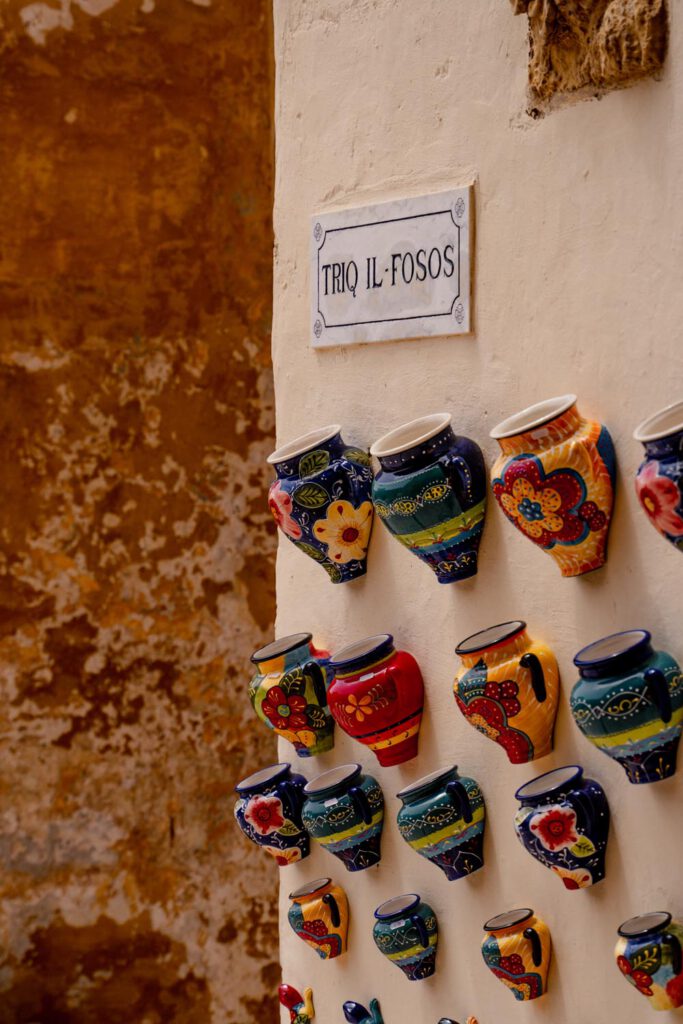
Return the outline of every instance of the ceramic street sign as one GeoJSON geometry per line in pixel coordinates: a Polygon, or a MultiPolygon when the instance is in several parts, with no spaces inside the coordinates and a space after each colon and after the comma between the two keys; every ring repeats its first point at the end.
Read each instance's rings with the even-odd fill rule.
{"type": "Polygon", "coordinates": [[[316,216],[311,220],[311,345],[317,347],[441,335],[470,333],[471,248],[473,209],[473,186],[460,189],[316,216]]]}

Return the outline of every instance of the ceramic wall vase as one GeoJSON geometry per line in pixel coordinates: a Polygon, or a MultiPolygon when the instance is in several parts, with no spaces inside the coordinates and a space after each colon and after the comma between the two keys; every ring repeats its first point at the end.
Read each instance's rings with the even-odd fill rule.
{"type": "Polygon", "coordinates": [[[349,871],[359,871],[373,866],[379,862],[381,855],[380,846],[384,815],[384,800],[381,788],[374,778],[364,774],[359,764],[346,764],[325,772],[307,784],[304,789],[305,798],[302,820],[314,840],[341,860],[349,871]]]}
{"type": "Polygon", "coordinates": [[[367,553],[373,521],[373,507],[371,498],[372,470],[368,453],[345,443],[341,436],[339,425],[331,425],[302,436],[276,450],[266,460],[274,467],[277,478],[270,486],[268,499],[271,512],[281,532],[305,554],[321,565],[333,583],[347,582],[365,575],[367,553]]]}
{"type": "Polygon", "coordinates": [[[525,784],[515,794],[520,803],[514,822],[517,835],[525,849],[538,861],[558,875],[567,889],[573,890],[585,888],[602,880],[605,874],[605,854],[608,836],[610,815],[608,803],[602,787],[594,780],[584,777],[581,766],[571,765],[553,770],[525,784]]]}
{"type": "Polygon", "coordinates": [[[566,395],[539,403],[499,423],[490,434],[500,443],[501,453],[491,472],[494,496],[508,519],[527,537],[555,558],[563,576],[576,576],[600,568],[606,560],[607,537],[613,508],[615,477],[615,455],[611,438],[605,426],[583,418],[576,408],[576,395],[566,395]]]}
{"type": "Polygon", "coordinates": [[[321,878],[307,884],[290,893],[291,904],[288,913],[288,920],[293,931],[323,959],[333,959],[346,952],[349,920],[349,908],[347,896],[343,889],[332,882],[330,878],[321,878]]]}
{"type": "Polygon", "coordinates": [[[553,731],[559,696],[559,673],[556,659],[548,647],[531,639],[526,630],[526,623],[520,620],[497,625],[466,638],[455,648],[465,669],[454,681],[454,693],[457,705],[470,724],[501,746],[512,764],[526,763],[548,755],[552,750],[553,731]]]}
{"type": "Polygon", "coordinates": [[[381,468],[373,483],[373,497],[377,515],[395,538],[432,568],[440,583],[451,583],[476,575],[479,544],[484,524],[487,486],[483,453],[475,442],[455,434],[450,425],[451,414],[439,413],[409,422],[385,435],[372,445],[371,452],[378,460],[381,468]]]}
{"type": "Polygon", "coordinates": [[[642,628],[614,634],[585,647],[573,658],[581,677],[572,690],[570,705],[573,717],[579,728],[594,745],[622,765],[631,783],[651,783],[670,777],[675,772],[678,746],[683,725],[683,675],[680,667],[670,654],[652,649],[650,633],[642,628]]]}
{"type": "Polygon", "coordinates": [[[400,791],[397,795],[403,804],[397,817],[400,834],[413,849],[439,867],[450,881],[468,876],[484,866],[483,846],[485,823],[485,806],[483,794],[477,782],[471,778],[459,776],[456,766],[434,772],[400,791]]]}
{"type": "Polygon", "coordinates": [[[304,800],[303,788],[306,782],[304,776],[293,774],[288,762],[272,765],[245,778],[234,788],[238,796],[234,810],[235,817],[242,832],[253,842],[267,851],[281,867],[308,857],[310,846],[310,838],[302,822],[302,811],[304,800]]]}
{"type": "Polygon", "coordinates": [[[435,973],[438,938],[438,922],[433,909],[415,894],[406,894],[391,899],[381,904],[375,911],[375,924],[373,930],[373,938],[380,952],[403,971],[410,980],[420,980],[428,978],[435,973]]]}
{"type": "Polygon", "coordinates": [[[526,1001],[542,997],[547,992],[547,979],[552,949],[550,932],[546,924],[534,914],[533,910],[526,908],[503,913],[487,921],[483,927],[487,934],[482,944],[482,954],[487,967],[510,990],[518,1001],[526,1001]]]}
{"type": "Polygon", "coordinates": [[[377,999],[371,999],[369,1006],[369,1010],[359,1003],[352,1001],[348,1001],[343,1004],[343,1010],[346,1021],[350,1024],[384,1024],[379,1003],[377,999]]]}
{"type": "Polygon", "coordinates": [[[306,988],[303,995],[291,985],[281,984],[278,991],[280,1003],[288,1009],[290,1014],[290,1024],[309,1024],[315,1017],[311,988],[306,988]]]}
{"type": "Polygon", "coordinates": [[[334,654],[330,664],[335,677],[328,694],[330,710],[338,725],[349,735],[372,750],[382,766],[392,766],[409,760],[417,756],[419,731],[423,713],[424,685],[419,666],[410,653],[395,650],[391,634],[381,634],[349,645],[334,654]]]}
{"type": "Polygon", "coordinates": [[[618,930],[619,938],[615,950],[617,965],[629,983],[648,999],[652,1008],[658,1010],[671,1010],[683,1006],[683,960],[682,955],[683,925],[673,920],[669,912],[654,912],[635,917],[623,923],[618,930]]]}
{"type": "Polygon", "coordinates": [[[331,750],[334,745],[334,722],[328,706],[327,691],[332,676],[328,652],[318,651],[312,646],[310,633],[301,633],[285,637],[257,650],[250,658],[257,669],[249,685],[249,698],[258,717],[265,725],[292,743],[299,757],[315,756],[331,750]]]}
{"type": "Polygon", "coordinates": [[[645,459],[638,469],[635,482],[638,498],[652,525],[674,546],[683,552],[683,401],[679,401],[645,420],[634,432],[634,437],[645,446],[645,459]]]}

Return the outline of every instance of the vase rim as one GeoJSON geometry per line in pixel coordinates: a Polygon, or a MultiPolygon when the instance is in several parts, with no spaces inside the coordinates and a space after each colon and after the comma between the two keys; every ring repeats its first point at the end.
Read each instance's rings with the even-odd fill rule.
{"type": "Polygon", "coordinates": [[[528,432],[545,424],[566,412],[576,403],[578,397],[574,394],[566,394],[536,403],[500,421],[490,432],[489,436],[496,440],[500,440],[528,432]]]}
{"type": "Polygon", "coordinates": [[[418,894],[413,893],[409,893],[393,897],[380,904],[374,911],[374,915],[377,920],[383,920],[398,915],[396,914],[412,911],[419,905],[421,898],[418,894]]]}
{"type": "Polygon", "coordinates": [[[423,788],[428,786],[442,778],[446,778],[454,772],[457,774],[457,766],[453,765],[446,768],[439,769],[429,774],[401,789],[396,795],[397,798],[403,800],[406,796],[413,795],[423,788]]]}
{"type": "Polygon", "coordinates": [[[274,764],[253,773],[240,781],[235,787],[236,792],[241,793],[256,786],[262,785],[273,780],[281,775],[286,774],[291,769],[291,765],[288,761],[282,763],[274,764]]]}
{"type": "Polygon", "coordinates": [[[380,647],[388,643],[393,644],[393,637],[389,632],[368,637],[362,640],[356,641],[346,645],[338,651],[333,653],[330,660],[331,667],[340,667],[345,664],[357,661],[365,657],[380,647]]]}
{"type": "Polygon", "coordinates": [[[522,801],[530,798],[548,795],[562,788],[582,775],[584,769],[578,765],[567,765],[549,771],[538,776],[521,786],[515,793],[515,798],[522,801]]]}
{"type": "Polygon", "coordinates": [[[292,634],[271,642],[268,644],[258,649],[251,655],[250,660],[255,664],[274,659],[288,653],[305,644],[310,644],[312,637],[312,633],[303,633],[292,634]]]}
{"type": "Polygon", "coordinates": [[[459,655],[470,654],[501,644],[522,632],[526,629],[526,622],[522,620],[511,620],[484,629],[469,635],[456,646],[455,653],[459,655]]]}
{"type": "Polygon", "coordinates": [[[328,878],[319,878],[301,886],[289,894],[289,899],[296,899],[304,896],[311,895],[323,888],[331,884],[331,878],[327,877],[328,878]]]}
{"type": "Polygon", "coordinates": [[[347,763],[325,771],[307,783],[304,787],[304,793],[309,796],[322,794],[329,789],[335,788],[359,775],[362,770],[361,765],[356,763],[347,763]]]}
{"type": "Polygon", "coordinates": [[[393,429],[376,440],[370,447],[370,454],[380,459],[406,451],[432,438],[451,425],[452,415],[446,412],[441,412],[428,415],[408,421],[393,429]]]}
{"type": "Polygon", "coordinates": [[[635,430],[633,435],[634,439],[642,443],[659,440],[683,431],[683,400],[680,400],[661,409],[641,422],[635,430]]]}
{"type": "Polygon", "coordinates": [[[341,424],[330,424],[326,426],[299,436],[279,447],[267,457],[266,462],[272,465],[276,465],[314,449],[317,445],[327,442],[341,432],[341,424]]]}
{"type": "Polygon", "coordinates": [[[608,635],[582,648],[573,658],[574,664],[580,669],[587,666],[609,663],[621,658],[625,654],[637,648],[643,644],[649,647],[651,635],[647,629],[636,628],[608,635]]]}
{"type": "Polygon", "coordinates": [[[518,908],[497,915],[486,921],[482,927],[486,931],[497,931],[512,927],[525,921],[532,917],[535,912],[530,908],[518,908]]]}
{"type": "Polygon", "coordinates": [[[638,915],[629,919],[621,924],[618,929],[618,934],[623,937],[631,938],[644,936],[653,932],[661,930],[669,926],[673,917],[669,912],[659,911],[638,915]]]}

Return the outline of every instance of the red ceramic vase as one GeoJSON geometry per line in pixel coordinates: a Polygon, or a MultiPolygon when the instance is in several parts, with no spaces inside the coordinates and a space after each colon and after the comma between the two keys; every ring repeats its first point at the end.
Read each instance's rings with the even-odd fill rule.
{"type": "Polygon", "coordinates": [[[331,662],[335,677],[328,691],[328,704],[333,717],[343,731],[374,751],[381,766],[391,766],[409,761],[417,755],[419,731],[423,712],[424,686],[420,668],[411,654],[395,649],[392,635],[382,634],[349,645],[333,655],[331,662]]]}

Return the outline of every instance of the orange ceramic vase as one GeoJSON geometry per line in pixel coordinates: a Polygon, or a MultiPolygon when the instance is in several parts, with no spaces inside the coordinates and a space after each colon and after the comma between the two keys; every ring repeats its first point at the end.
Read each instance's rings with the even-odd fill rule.
{"type": "Polygon", "coordinates": [[[344,953],[347,948],[347,937],[349,921],[349,908],[347,896],[341,887],[332,883],[331,878],[322,878],[303,886],[290,894],[292,902],[288,914],[288,920],[291,927],[300,938],[315,950],[322,959],[332,959],[344,953]]]}

